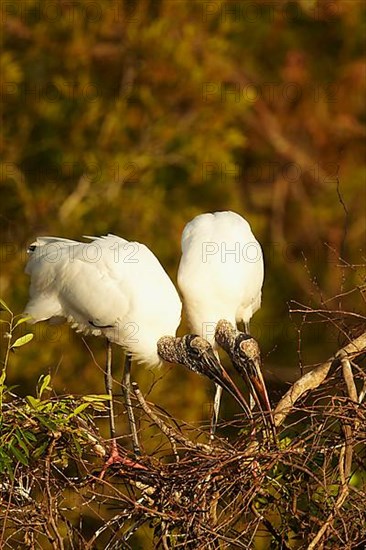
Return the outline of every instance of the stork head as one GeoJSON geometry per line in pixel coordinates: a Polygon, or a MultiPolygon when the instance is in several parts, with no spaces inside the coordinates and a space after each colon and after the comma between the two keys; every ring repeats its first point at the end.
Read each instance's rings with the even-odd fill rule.
{"type": "Polygon", "coordinates": [[[261,369],[261,355],[258,343],[254,338],[249,335],[242,332],[239,332],[235,339],[232,354],[233,360],[243,368],[245,368],[247,373],[252,377],[256,377],[260,371],[259,377],[262,378],[261,369]]]}
{"type": "Polygon", "coordinates": [[[212,348],[208,341],[197,335],[190,334],[182,337],[165,336],[159,339],[157,346],[159,356],[164,360],[168,362],[173,362],[187,366],[191,370],[198,373],[212,378],[211,372],[220,373],[219,364],[212,348]]]}
{"type": "Polygon", "coordinates": [[[249,408],[243,396],[235,384],[221,365],[212,347],[208,341],[197,335],[190,334],[182,337],[177,337],[165,336],[159,339],[157,346],[159,355],[164,361],[177,363],[185,366],[198,374],[205,375],[232,395],[249,416],[250,414],[249,408]]]}
{"type": "Polygon", "coordinates": [[[215,339],[218,344],[230,355],[231,351],[235,346],[235,342],[238,332],[234,326],[228,321],[224,319],[222,319],[217,322],[215,333],[215,339]]]}
{"type": "Polygon", "coordinates": [[[259,346],[257,341],[249,335],[239,331],[229,322],[225,320],[220,320],[217,324],[215,338],[217,342],[228,354],[235,368],[246,383],[255,401],[260,409],[271,412],[271,407],[261,369],[261,355],[259,346]]]}

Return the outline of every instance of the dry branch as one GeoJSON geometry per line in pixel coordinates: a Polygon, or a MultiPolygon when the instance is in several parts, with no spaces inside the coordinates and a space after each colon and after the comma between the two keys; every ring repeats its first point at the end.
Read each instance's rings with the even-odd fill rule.
{"type": "Polygon", "coordinates": [[[366,351],[366,331],[364,333],[339,350],[334,356],[313,370],[307,373],[293,384],[277,405],[273,413],[275,425],[278,427],[282,424],[292,409],[297,400],[308,391],[319,387],[325,380],[332,366],[335,362],[353,358],[354,356],[366,351]]]}
{"type": "Polygon", "coordinates": [[[357,391],[355,383],[350,362],[347,356],[348,355],[341,351],[337,354],[340,359],[342,367],[343,376],[346,384],[349,396],[354,402],[358,402],[358,398],[357,391]]]}

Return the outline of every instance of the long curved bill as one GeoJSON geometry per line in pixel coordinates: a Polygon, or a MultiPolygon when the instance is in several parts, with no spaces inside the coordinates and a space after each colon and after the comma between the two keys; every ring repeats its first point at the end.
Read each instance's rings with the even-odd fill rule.
{"type": "Polygon", "coordinates": [[[263,376],[262,374],[260,360],[258,359],[251,362],[249,368],[245,369],[241,369],[241,372],[245,377],[254,399],[259,409],[271,413],[272,409],[263,376]]]}
{"type": "Polygon", "coordinates": [[[239,373],[244,379],[247,384],[256,404],[261,412],[265,423],[270,430],[275,440],[276,438],[276,431],[272,413],[272,409],[265,383],[261,370],[261,363],[260,356],[256,358],[248,361],[245,366],[233,361],[234,366],[239,373]]]}
{"type": "Polygon", "coordinates": [[[213,380],[230,394],[238,403],[246,413],[249,418],[253,418],[248,404],[243,395],[238,388],[226,371],[221,365],[214,355],[208,359],[211,367],[210,369],[210,376],[213,380]]]}
{"type": "Polygon", "coordinates": [[[249,418],[253,418],[246,400],[231,378],[223,368],[216,356],[212,347],[207,340],[197,335],[190,334],[182,337],[172,337],[168,336],[160,338],[158,342],[158,352],[161,359],[170,362],[175,362],[184,365],[195,372],[208,377],[225,390],[235,399],[246,413],[249,418]]]}
{"type": "Polygon", "coordinates": [[[215,334],[215,341],[228,353],[233,365],[246,384],[256,404],[262,413],[264,421],[270,428],[275,438],[275,427],[272,414],[272,409],[265,383],[261,369],[261,356],[259,346],[255,339],[248,334],[238,331],[234,325],[225,319],[221,319],[217,324],[215,334]]]}

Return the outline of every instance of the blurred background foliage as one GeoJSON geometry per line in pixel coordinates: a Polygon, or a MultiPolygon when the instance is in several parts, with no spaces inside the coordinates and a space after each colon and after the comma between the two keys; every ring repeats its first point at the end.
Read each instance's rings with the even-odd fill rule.
{"type": "MultiPolygon", "coordinates": [[[[361,284],[359,271],[342,267],[339,257],[350,264],[361,264],[365,245],[365,61],[364,57],[365,5],[361,0],[332,0],[262,1],[98,0],[90,2],[16,0],[2,3],[3,46],[1,56],[3,131],[1,143],[1,296],[17,314],[26,304],[29,280],[24,273],[27,246],[40,234],[77,238],[111,232],[147,244],[159,258],[175,282],[180,253],[180,235],[185,224],[200,212],[233,209],[248,218],[265,251],[266,273],[262,307],[253,320],[253,333],[259,338],[265,357],[266,374],[274,390],[299,376],[297,328],[287,313],[290,299],[317,306],[324,300],[361,284]]],[[[40,374],[50,372],[57,392],[93,393],[104,392],[102,374],[94,364],[104,365],[104,344],[92,338],[84,341],[67,327],[34,326],[35,339],[12,359],[7,381],[20,385],[19,393],[29,394],[40,374]]],[[[209,420],[208,403],[213,387],[180,367],[151,371],[135,367],[133,376],[151,399],[185,421],[209,420]]],[[[330,328],[320,324],[305,326],[302,335],[304,364],[323,360],[338,347],[330,328]]],[[[123,357],[119,349],[115,356],[115,377],[120,378],[123,357]]],[[[348,308],[356,310],[361,306],[349,294],[348,308]]]]}

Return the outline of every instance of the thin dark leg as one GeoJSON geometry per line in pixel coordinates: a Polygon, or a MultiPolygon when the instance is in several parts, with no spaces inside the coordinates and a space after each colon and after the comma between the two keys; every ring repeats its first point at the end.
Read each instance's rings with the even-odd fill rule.
{"type": "Polygon", "coordinates": [[[137,430],[133,410],[131,399],[131,378],[130,374],[131,368],[131,357],[127,352],[125,359],[124,372],[122,382],[122,389],[124,394],[126,407],[130,430],[132,437],[133,444],[133,448],[135,455],[140,455],[141,453],[139,445],[137,430]]]}
{"type": "Polygon", "coordinates": [[[112,346],[111,342],[107,340],[106,360],[105,383],[106,391],[109,397],[108,406],[107,404],[109,414],[110,434],[112,441],[115,441],[116,432],[115,428],[114,409],[112,387],[112,346]]]}
{"type": "Polygon", "coordinates": [[[120,455],[117,445],[114,413],[114,406],[112,388],[112,344],[107,339],[105,382],[106,392],[110,398],[107,405],[109,413],[109,417],[111,441],[110,451],[109,455],[99,476],[100,481],[104,478],[105,473],[109,467],[116,464],[120,464],[122,468],[129,468],[142,469],[146,470],[147,468],[128,458],[120,455]]]}
{"type": "MultiPolygon", "coordinates": [[[[251,411],[254,409],[255,405],[255,401],[252,395],[251,390],[249,393],[249,404],[251,411]]],[[[245,334],[250,335],[250,330],[249,321],[244,321],[244,328],[245,334]]]]}
{"type": "Polygon", "coordinates": [[[100,474],[100,479],[103,479],[105,473],[109,466],[116,463],[123,463],[124,459],[119,454],[117,446],[114,412],[114,407],[112,387],[112,346],[111,342],[107,340],[106,360],[105,381],[105,385],[106,391],[110,399],[107,404],[109,414],[110,434],[111,438],[110,453],[100,474]]]}

